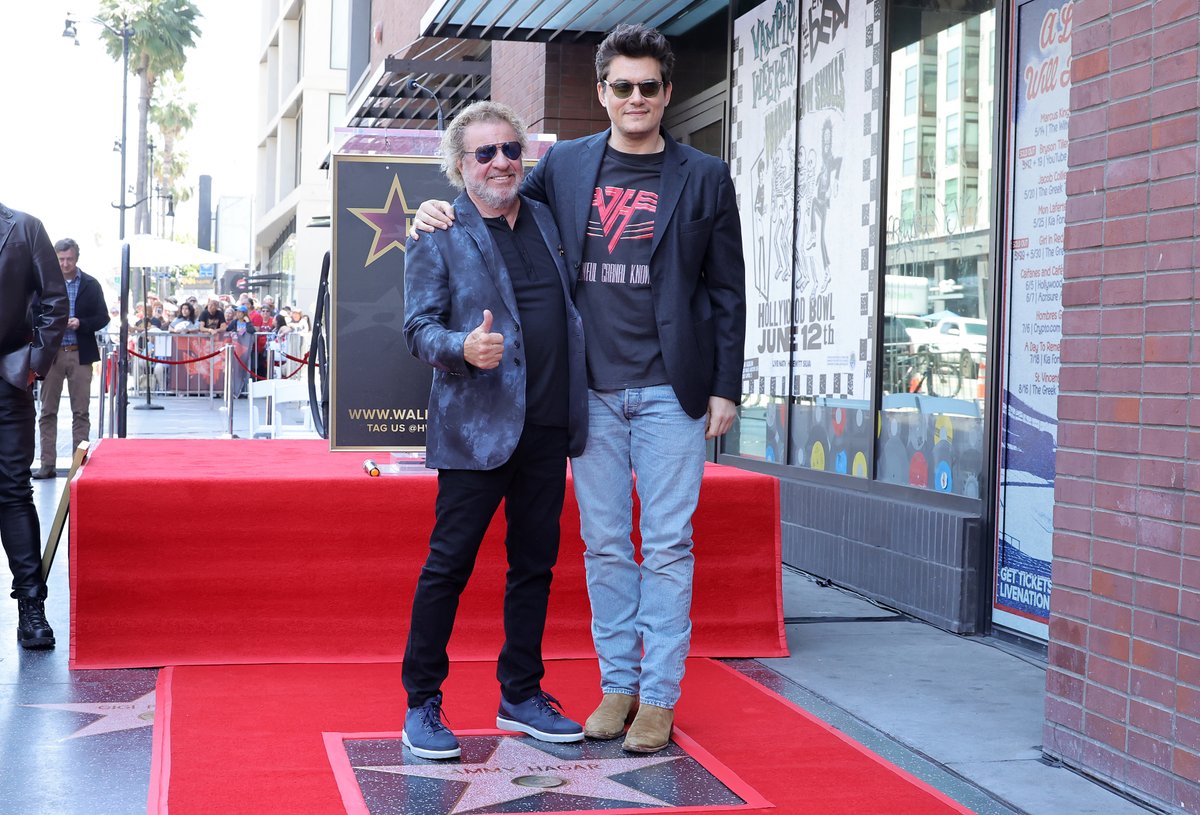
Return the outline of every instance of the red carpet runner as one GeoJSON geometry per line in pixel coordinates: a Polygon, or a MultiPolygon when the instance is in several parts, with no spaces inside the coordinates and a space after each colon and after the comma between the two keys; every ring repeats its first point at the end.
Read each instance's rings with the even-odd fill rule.
{"type": "MultiPolygon", "coordinates": [[[[432,526],[436,476],[423,468],[409,475],[368,478],[362,469],[363,453],[330,453],[324,441],[104,439],[71,487],[70,542],[72,669],[233,663],[398,661],[402,657],[411,599],[432,526]]],[[[693,656],[764,657],[786,655],[780,583],[778,486],[773,478],[711,464],[706,471],[695,521],[696,559],[693,656]]],[[[577,510],[569,487],[562,520],[563,542],[553,584],[545,646],[546,657],[593,657],[577,510]]],[[[502,642],[501,615],[505,568],[501,522],[493,524],[462,602],[450,653],[457,660],[494,659],[502,642]]]]}
{"type": "MultiPolygon", "coordinates": [[[[345,811],[321,734],[401,731],[404,705],[397,664],[200,667],[171,668],[160,672],[149,813],[178,815],[243,814],[342,815],[345,811]]],[[[778,696],[715,661],[691,659],[676,720],[679,728],[714,759],[783,815],[859,815],[876,811],[895,815],[946,815],[970,812],[778,696]]],[[[493,728],[497,697],[493,663],[455,663],[445,688],[447,713],[456,731],[493,728]]],[[[568,714],[585,717],[597,699],[597,677],[594,659],[550,662],[544,686],[562,701],[568,714]]]]}

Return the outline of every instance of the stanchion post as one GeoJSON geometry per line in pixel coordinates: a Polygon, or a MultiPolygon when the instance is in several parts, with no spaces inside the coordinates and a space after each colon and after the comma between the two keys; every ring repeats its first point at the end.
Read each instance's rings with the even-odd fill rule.
{"type": "Polygon", "coordinates": [[[108,391],[103,395],[109,402],[108,429],[107,436],[111,438],[116,436],[116,419],[118,412],[118,388],[119,384],[117,373],[120,363],[120,354],[114,350],[108,353],[107,364],[111,365],[112,376],[110,378],[108,391]]]}
{"type": "Polygon", "coordinates": [[[233,381],[233,366],[235,362],[234,346],[228,343],[224,346],[224,400],[226,408],[227,429],[224,438],[234,438],[233,429],[234,422],[233,418],[234,406],[233,381]]]}
{"type": "Polygon", "coordinates": [[[109,367],[111,355],[107,348],[107,340],[104,344],[105,349],[101,356],[99,395],[97,407],[98,411],[97,424],[99,437],[103,437],[105,433],[106,404],[111,377],[109,367]]]}
{"type": "MultiPolygon", "coordinates": [[[[124,439],[127,434],[128,382],[129,357],[128,350],[129,326],[128,322],[130,279],[130,246],[123,242],[120,281],[120,310],[121,320],[119,336],[118,378],[116,400],[116,436],[124,439]]],[[[124,214],[122,211],[122,224],[124,214]]]]}

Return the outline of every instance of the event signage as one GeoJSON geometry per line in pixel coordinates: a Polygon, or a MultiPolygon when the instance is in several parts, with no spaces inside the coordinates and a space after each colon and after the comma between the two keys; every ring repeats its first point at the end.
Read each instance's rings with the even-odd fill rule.
{"type": "Polygon", "coordinates": [[[1008,234],[1008,346],[1002,389],[1002,428],[993,620],[998,623],[1046,639],[1050,605],[1058,385],[1062,331],[1063,242],[1065,215],[1073,1],[1032,0],[1017,8],[1013,123],[1010,161],[1009,194],[1012,210],[1008,234]]]}
{"type": "Polygon", "coordinates": [[[872,353],[870,333],[878,258],[877,237],[882,110],[880,3],[825,0],[803,3],[800,15],[798,133],[799,145],[796,161],[795,228],[793,398],[800,399],[827,397],[858,400],[869,399],[872,353]]]}
{"type": "Polygon", "coordinates": [[[792,290],[796,140],[799,20],[796,1],[761,4],[734,22],[734,81],[735,117],[731,167],[738,200],[746,270],[747,320],[743,393],[749,397],[787,397],[792,323],[792,290]]]}
{"type": "Polygon", "coordinates": [[[403,335],[404,307],[404,245],[411,219],[424,199],[453,200],[456,194],[442,175],[436,158],[412,156],[334,154],[333,163],[332,364],[329,434],[331,450],[424,450],[431,367],[410,355],[403,335]]]}

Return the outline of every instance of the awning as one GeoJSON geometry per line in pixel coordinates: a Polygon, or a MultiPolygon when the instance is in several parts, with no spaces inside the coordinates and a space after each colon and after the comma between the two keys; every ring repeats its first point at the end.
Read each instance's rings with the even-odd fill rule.
{"type": "Polygon", "coordinates": [[[555,42],[597,41],[616,25],[623,23],[642,23],[658,29],[668,36],[678,36],[728,6],[728,0],[435,0],[421,20],[420,32],[426,36],[518,41],[555,42]]]}
{"type": "Polygon", "coordinates": [[[490,42],[438,38],[419,40],[406,50],[408,55],[387,57],[371,82],[370,88],[348,120],[349,127],[431,129],[438,127],[439,103],[443,119],[447,122],[464,106],[490,98],[491,85],[490,42]]]}

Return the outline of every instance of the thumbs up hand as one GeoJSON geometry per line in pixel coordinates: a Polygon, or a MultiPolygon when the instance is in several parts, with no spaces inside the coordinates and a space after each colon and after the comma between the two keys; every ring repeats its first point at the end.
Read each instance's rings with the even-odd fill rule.
{"type": "Polygon", "coordinates": [[[468,363],[477,368],[486,370],[498,367],[502,358],[504,338],[501,333],[492,333],[493,315],[490,310],[484,309],[481,323],[467,335],[464,344],[464,358],[468,363]]]}

